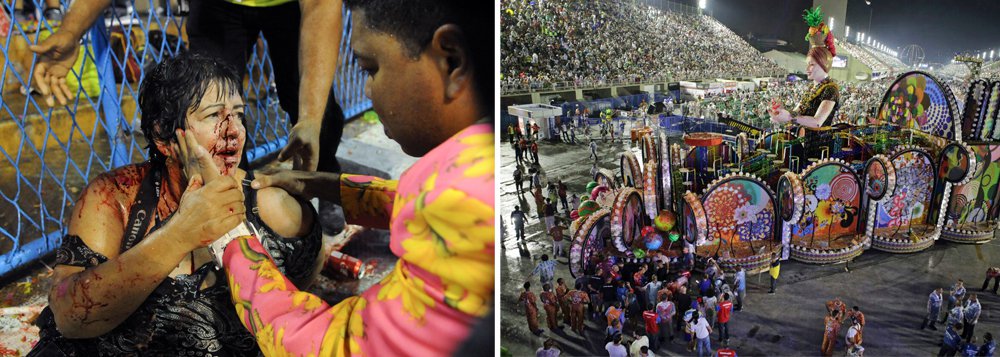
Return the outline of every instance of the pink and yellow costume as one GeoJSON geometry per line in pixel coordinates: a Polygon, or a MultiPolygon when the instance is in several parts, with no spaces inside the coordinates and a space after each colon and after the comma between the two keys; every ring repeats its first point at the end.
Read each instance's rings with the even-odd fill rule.
{"type": "Polygon", "coordinates": [[[251,237],[242,237],[227,245],[223,258],[237,312],[246,327],[252,332],[265,355],[333,356],[350,355],[385,356],[406,355],[419,356],[450,355],[468,335],[476,319],[487,314],[491,308],[494,287],[494,137],[491,124],[476,124],[465,129],[431,151],[403,173],[399,182],[364,176],[342,175],[340,185],[342,204],[349,223],[390,229],[390,248],[400,259],[387,277],[358,296],[350,297],[331,307],[316,296],[299,290],[280,273],[259,242],[251,237]]]}

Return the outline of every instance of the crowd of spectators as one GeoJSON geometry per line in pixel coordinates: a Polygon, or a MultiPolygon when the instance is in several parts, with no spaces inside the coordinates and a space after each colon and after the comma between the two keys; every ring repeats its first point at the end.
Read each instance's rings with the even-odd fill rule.
{"type": "Polygon", "coordinates": [[[774,62],[764,56],[728,28],[709,16],[664,11],[628,0],[588,1],[553,0],[501,0],[501,59],[502,91],[506,93],[554,86],[586,86],[617,82],[645,82],[665,79],[668,75],[674,80],[687,80],[733,76],[775,76],[785,72],[774,62]]]}
{"type": "Polygon", "coordinates": [[[888,72],[889,67],[880,61],[866,49],[859,45],[849,43],[845,41],[836,41],[836,44],[838,51],[844,51],[851,55],[852,57],[861,61],[865,65],[869,67],[874,72],[879,72],[884,73],[888,72]]]}
{"type": "MultiPolygon", "coordinates": [[[[773,85],[766,90],[743,90],[701,98],[682,104],[681,109],[685,115],[704,118],[717,118],[721,115],[739,120],[760,128],[768,128],[772,127],[767,110],[772,98],[777,98],[789,108],[794,108],[813,85],[811,81],[800,81],[792,83],[773,85]]],[[[858,82],[840,83],[840,105],[837,115],[836,121],[845,121],[856,123],[873,114],[892,81],[891,77],[868,82],[858,82]]]]}

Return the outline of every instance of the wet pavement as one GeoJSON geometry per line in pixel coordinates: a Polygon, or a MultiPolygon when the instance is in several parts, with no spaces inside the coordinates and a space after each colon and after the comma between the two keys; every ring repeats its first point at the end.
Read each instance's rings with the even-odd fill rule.
{"type": "MultiPolygon", "coordinates": [[[[1000,242],[995,241],[980,245],[964,245],[940,241],[926,251],[898,256],[869,249],[853,261],[848,272],[843,264],[819,266],[789,261],[783,262],[776,295],[767,294],[770,281],[766,274],[748,276],[748,294],[743,311],[735,312],[730,323],[730,346],[741,356],[811,356],[820,354],[826,301],[839,296],[848,306],[858,305],[865,314],[864,343],[866,356],[897,356],[936,355],[944,330],[919,330],[925,312],[928,293],[938,287],[947,288],[959,278],[964,279],[969,292],[978,294],[983,311],[975,331],[980,344],[986,332],[1000,333],[1000,297],[992,293],[978,293],[989,265],[1000,265],[1000,242]]],[[[543,223],[536,218],[534,201],[530,193],[516,194],[512,177],[515,155],[508,141],[501,145],[498,177],[500,198],[497,212],[504,218],[503,249],[498,261],[501,273],[501,345],[517,356],[533,355],[547,338],[554,338],[566,356],[608,355],[604,348],[605,319],[589,319],[583,337],[568,329],[550,331],[545,322],[545,314],[539,301],[539,324],[544,331],[539,337],[528,331],[524,311],[517,302],[523,282],[532,281],[532,292],[538,295],[542,288],[537,276],[529,276],[543,254],[553,255],[551,239],[543,233],[543,223]],[[524,243],[517,243],[510,220],[513,205],[529,206],[524,243]]],[[[585,142],[574,145],[565,143],[539,142],[540,165],[548,178],[561,177],[571,193],[582,193],[590,178],[589,149],[585,142]]],[[[600,168],[617,170],[619,154],[628,147],[628,142],[603,143],[599,141],[600,168]]],[[[686,351],[681,338],[659,349],[657,355],[696,355],[686,351]]],[[[555,278],[564,278],[570,286],[573,281],[565,258],[559,258],[555,278]]],[[[847,326],[843,326],[833,355],[844,355],[847,326]]],[[[719,348],[718,333],[713,333],[712,348],[719,348]]],[[[626,336],[631,336],[630,321],[626,321],[626,336]]]]}

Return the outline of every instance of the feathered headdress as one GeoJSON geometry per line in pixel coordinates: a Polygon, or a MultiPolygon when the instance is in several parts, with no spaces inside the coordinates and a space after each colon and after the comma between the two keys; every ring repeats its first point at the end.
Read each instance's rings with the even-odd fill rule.
{"type": "Polygon", "coordinates": [[[803,15],[803,19],[809,27],[809,31],[805,38],[810,42],[810,47],[826,47],[830,52],[832,56],[836,56],[836,52],[834,44],[834,38],[832,33],[828,27],[823,21],[824,16],[821,11],[821,7],[819,6],[814,8],[805,10],[803,15]]]}

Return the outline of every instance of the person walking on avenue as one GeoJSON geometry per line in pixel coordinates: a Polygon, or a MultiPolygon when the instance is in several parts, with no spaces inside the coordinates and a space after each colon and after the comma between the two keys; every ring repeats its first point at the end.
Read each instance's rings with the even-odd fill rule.
{"type": "Polygon", "coordinates": [[[722,296],[723,301],[716,306],[718,312],[717,323],[719,330],[719,338],[722,346],[728,346],[729,342],[729,323],[732,315],[733,305],[731,301],[731,297],[729,293],[724,293],[722,296]]]}
{"type": "Polygon", "coordinates": [[[712,328],[709,323],[705,318],[700,316],[699,312],[694,312],[693,317],[693,321],[695,321],[691,326],[697,342],[697,356],[702,357],[702,356],[711,357],[712,351],[710,340],[710,336],[712,332],[712,328]]]}
{"type": "Polygon", "coordinates": [[[963,305],[960,300],[949,312],[946,318],[947,325],[961,324],[964,320],[964,310],[963,305]]]}
{"type": "Polygon", "coordinates": [[[865,316],[858,306],[852,306],[851,310],[847,311],[847,318],[857,320],[858,324],[859,324],[861,329],[863,329],[866,323],[865,316]]]}
{"type": "Polygon", "coordinates": [[[545,207],[545,202],[543,194],[542,196],[542,191],[540,187],[534,187],[532,193],[535,201],[536,207],[536,216],[539,220],[543,220],[545,207]]]}
{"type": "Polygon", "coordinates": [[[553,259],[557,261],[559,257],[568,256],[564,249],[564,245],[563,228],[558,224],[554,224],[550,230],[550,234],[552,238],[553,242],[553,259]]]}
{"type": "Polygon", "coordinates": [[[520,196],[523,189],[523,173],[520,168],[520,165],[516,165],[513,174],[513,178],[515,185],[517,194],[520,196]]]}
{"type": "Polygon", "coordinates": [[[557,297],[550,284],[543,284],[543,291],[540,296],[546,316],[546,321],[550,330],[554,331],[561,328],[560,327],[557,320],[559,307],[557,297]]]}
{"type": "Polygon", "coordinates": [[[528,149],[529,148],[527,140],[525,137],[521,137],[518,142],[518,147],[520,150],[522,159],[525,163],[529,161],[527,156],[529,152],[528,149]]]}
{"type": "Polygon", "coordinates": [[[989,267],[986,273],[986,278],[984,281],[981,291],[985,292],[988,288],[989,282],[992,278],[994,284],[992,291],[996,295],[998,291],[998,288],[1000,288],[1000,267],[989,267]]]}
{"type": "Polygon", "coordinates": [[[659,344],[658,338],[659,336],[659,332],[658,315],[653,304],[649,309],[642,312],[642,317],[645,328],[645,334],[644,338],[646,338],[649,345],[648,347],[654,351],[658,350],[659,344]]]}
{"type": "Polygon", "coordinates": [[[574,289],[568,292],[565,298],[569,305],[570,317],[570,325],[573,331],[582,336],[584,332],[585,310],[585,304],[589,304],[591,301],[588,294],[583,291],[574,289]]]}
{"type": "Polygon", "coordinates": [[[776,253],[773,256],[773,260],[770,265],[769,274],[771,278],[771,283],[770,287],[769,294],[774,294],[776,290],[776,283],[778,279],[780,272],[780,259],[776,253]]]}
{"type": "Polygon", "coordinates": [[[539,163],[538,152],[538,148],[537,141],[533,140],[530,145],[530,150],[533,160],[534,163],[539,163]]]}
{"type": "Polygon", "coordinates": [[[529,329],[533,334],[539,335],[544,331],[539,328],[538,316],[537,299],[533,292],[530,291],[530,282],[525,282],[523,285],[523,290],[518,300],[524,308],[529,329]]]}
{"type": "Polygon", "coordinates": [[[736,311],[742,311],[743,307],[743,301],[746,294],[746,275],[745,271],[741,265],[735,275],[736,297],[737,302],[735,308],[736,311]]]}
{"type": "Polygon", "coordinates": [[[984,344],[978,348],[978,352],[979,350],[978,356],[993,357],[995,353],[996,349],[996,343],[993,338],[992,334],[988,332],[984,336],[984,344]]]}
{"type": "Polygon", "coordinates": [[[570,209],[568,203],[567,191],[567,187],[561,180],[557,180],[557,193],[560,201],[566,214],[570,213],[570,209]]]}
{"type": "Polygon", "coordinates": [[[847,332],[845,338],[846,347],[848,353],[856,349],[856,346],[861,346],[863,338],[862,337],[862,325],[858,319],[852,318],[852,323],[847,332]]]}
{"type": "Polygon", "coordinates": [[[559,198],[558,193],[558,187],[557,182],[549,182],[547,189],[548,196],[548,200],[550,201],[552,205],[554,210],[554,214],[558,212],[558,202],[559,198]]]}
{"type": "Polygon", "coordinates": [[[541,261],[534,269],[530,276],[539,275],[541,284],[549,284],[553,281],[556,264],[554,260],[549,260],[548,255],[544,254],[541,257],[541,261]]]}
{"type": "Polygon", "coordinates": [[[524,160],[524,151],[522,143],[523,139],[519,140],[521,141],[511,143],[515,153],[516,163],[521,164],[524,160]]]}
{"type": "Polygon", "coordinates": [[[542,206],[545,216],[545,232],[552,232],[552,227],[556,227],[556,205],[550,199],[546,198],[544,207],[542,206]]]}
{"type": "Polygon", "coordinates": [[[970,295],[963,310],[964,318],[964,328],[962,338],[970,342],[974,335],[975,329],[982,310],[976,294],[970,294],[970,295]]]}
{"type": "Polygon", "coordinates": [[[517,239],[522,242],[524,241],[524,226],[528,218],[523,211],[521,211],[519,206],[515,206],[514,210],[511,214],[511,220],[514,224],[517,239]]]}
{"type": "Polygon", "coordinates": [[[831,310],[829,315],[824,318],[824,332],[821,350],[822,356],[831,357],[832,353],[839,335],[839,331],[841,324],[840,310],[831,310]]]}
{"type": "Polygon", "coordinates": [[[592,139],[590,139],[589,147],[590,147],[591,152],[591,156],[595,162],[595,166],[599,158],[597,152],[597,143],[592,139]]]}
{"type": "Polygon", "coordinates": [[[949,301],[948,308],[951,309],[957,304],[961,305],[960,304],[961,300],[963,299],[966,292],[966,288],[964,286],[964,279],[958,279],[956,283],[952,286],[950,295],[949,296],[949,301]]]}
{"type": "Polygon", "coordinates": [[[933,330],[937,330],[935,323],[938,321],[942,304],[943,297],[942,295],[943,289],[939,287],[930,293],[927,304],[927,313],[920,328],[922,330],[929,326],[933,330]]]}
{"type": "Polygon", "coordinates": [[[955,356],[960,346],[961,338],[957,331],[962,328],[961,324],[956,324],[952,325],[948,325],[946,329],[940,349],[937,355],[939,357],[945,356],[948,357],[955,356]]]}
{"type": "Polygon", "coordinates": [[[508,136],[509,139],[511,144],[515,144],[515,132],[513,124],[508,124],[507,128],[508,136]]]}
{"type": "Polygon", "coordinates": [[[616,334],[612,337],[612,341],[607,343],[605,347],[609,354],[609,357],[626,357],[628,356],[626,347],[622,343],[622,338],[621,334],[616,334]]]}
{"type": "Polygon", "coordinates": [[[555,289],[556,297],[559,304],[559,309],[562,313],[563,319],[564,324],[570,325],[571,323],[569,304],[566,299],[566,295],[568,294],[569,290],[565,283],[563,278],[558,278],[556,281],[556,285],[555,289]]]}
{"type": "Polygon", "coordinates": [[[660,302],[656,305],[656,309],[659,320],[660,342],[665,343],[672,342],[674,337],[672,322],[676,313],[675,305],[668,298],[666,294],[659,296],[660,302]]]}
{"type": "Polygon", "coordinates": [[[540,190],[542,186],[541,181],[541,173],[539,170],[535,170],[532,174],[531,181],[531,187],[533,188],[537,188],[540,190]]]}

